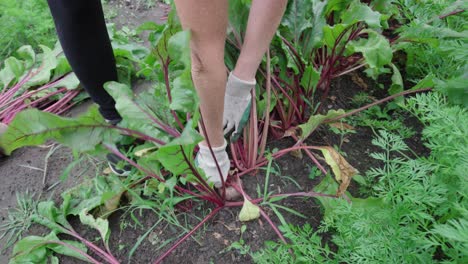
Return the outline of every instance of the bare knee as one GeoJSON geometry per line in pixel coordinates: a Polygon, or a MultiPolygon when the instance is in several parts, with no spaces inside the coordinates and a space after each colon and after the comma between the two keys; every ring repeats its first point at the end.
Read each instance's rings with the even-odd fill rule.
{"type": "Polygon", "coordinates": [[[205,70],[205,64],[206,64],[198,52],[192,50],[191,55],[191,67],[192,73],[194,76],[204,72],[205,70]]]}
{"type": "Polygon", "coordinates": [[[224,58],[224,50],[219,50],[206,48],[200,49],[192,47],[191,55],[192,63],[192,72],[194,76],[201,75],[209,74],[213,72],[218,72],[221,70],[225,71],[224,58]]]}

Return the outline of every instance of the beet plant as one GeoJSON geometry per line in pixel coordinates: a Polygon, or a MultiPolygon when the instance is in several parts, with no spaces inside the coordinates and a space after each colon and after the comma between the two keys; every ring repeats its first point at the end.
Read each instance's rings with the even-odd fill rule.
{"type": "MultiPolygon", "coordinates": [[[[4,66],[0,71],[0,122],[6,124],[10,123],[18,112],[28,108],[37,108],[44,111],[60,115],[65,113],[72,107],[87,97],[83,93],[80,97],[79,82],[66,59],[58,42],[54,49],[41,45],[42,53],[36,54],[32,47],[28,45],[22,47],[17,50],[14,56],[8,58],[3,62],[4,66]]],[[[114,51],[120,82],[129,83],[136,71],[135,64],[148,55],[148,50],[134,42],[130,34],[116,29],[114,25],[109,24],[108,28],[114,51]]]]}
{"type": "Polygon", "coordinates": [[[41,46],[43,52],[40,54],[36,54],[31,46],[23,46],[17,52],[17,57],[10,57],[5,60],[3,69],[0,72],[0,123],[9,124],[18,112],[28,108],[38,108],[50,113],[61,114],[65,112],[78,102],[78,100],[74,100],[80,92],[78,88],[79,82],[75,75],[71,72],[70,66],[63,55],[59,46],[52,50],[45,46],[41,46]]]}
{"type": "MultiPolygon", "coordinates": [[[[392,62],[393,54],[392,45],[393,41],[381,33],[389,28],[388,22],[395,12],[393,4],[380,1],[369,4],[357,0],[337,1],[297,0],[289,2],[285,15],[270,48],[271,59],[262,64],[257,79],[264,81],[265,85],[259,85],[254,92],[256,96],[252,108],[250,123],[244,135],[244,140],[232,145],[231,150],[237,168],[242,171],[250,169],[265,161],[264,152],[266,142],[268,137],[275,139],[292,136],[297,142],[297,147],[322,123],[345,114],[345,110],[332,110],[327,112],[322,108],[327,99],[333,79],[363,68],[368,75],[375,78],[383,73],[393,73],[391,95],[404,91],[401,76],[396,66],[392,62]]],[[[241,46],[248,13],[248,5],[238,1],[231,3],[230,10],[231,32],[228,37],[227,54],[226,59],[228,67],[232,68],[241,46]]],[[[320,166],[310,152],[306,151],[307,155],[313,159],[317,166],[320,166]]]]}

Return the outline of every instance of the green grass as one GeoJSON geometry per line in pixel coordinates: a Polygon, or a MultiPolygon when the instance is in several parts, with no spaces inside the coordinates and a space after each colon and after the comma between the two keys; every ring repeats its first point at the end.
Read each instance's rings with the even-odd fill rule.
{"type": "Polygon", "coordinates": [[[37,213],[37,205],[39,201],[35,195],[27,191],[24,193],[16,193],[17,205],[16,207],[8,211],[8,217],[1,223],[0,228],[0,239],[4,240],[4,245],[0,249],[0,253],[3,253],[17,241],[21,239],[23,235],[30,227],[32,223],[31,216],[37,213]]]}
{"type": "Polygon", "coordinates": [[[52,18],[49,11],[48,6],[46,1],[28,0],[15,1],[5,0],[0,0],[0,24],[2,27],[0,31],[0,66],[6,58],[10,56],[20,47],[27,44],[37,48],[41,44],[52,48],[57,39],[52,18]]]}

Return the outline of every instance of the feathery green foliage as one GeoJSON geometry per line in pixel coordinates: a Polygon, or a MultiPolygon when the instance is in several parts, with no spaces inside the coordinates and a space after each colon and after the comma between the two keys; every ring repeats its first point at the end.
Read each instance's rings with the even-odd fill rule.
{"type": "Polygon", "coordinates": [[[49,47],[53,46],[57,39],[55,35],[54,25],[48,8],[47,1],[27,0],[16,1],[6,0],[0,0],[0,24],[2,27],[0,34],[0,65],[3,60],[9,56],[20,47],[26,44],[26,43],[34,47],[39,47],[39,45],[45,45],[49,47]]]}

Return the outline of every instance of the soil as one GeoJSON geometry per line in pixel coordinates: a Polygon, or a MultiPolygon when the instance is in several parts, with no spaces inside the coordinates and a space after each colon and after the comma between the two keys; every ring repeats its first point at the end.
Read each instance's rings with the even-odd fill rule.
{"type": "MultiPolygon", "coordinates": [[[[82,182],[84,178],[94,176],[102,161],[90,159],[74,168],[66,181],[60,182],[59,178],[73,159],[71,151],[64,147],[59,148],[47,158],[49,152],[55,146],[51,143],[44,147],[24,148],[14,152],[12,156],[0,160],[0,177],[2,181],[0,188],[0,219],[2,223],[7,217],[7,209],[16,206],[16,194],[23,193],[28,190],[37,194],[37,199],[51,198],[60,203],[60,193],[82,182]],[[43,184],[44,169],[46,163],[48,170],[43,184]]],[[[238,221],[239,208],[228,208],[221,211],[190,238],[175,250],[163,263],[252,263],[250,256],[241,254],[239,250],[225,250],[234,242],[239,241],[242,223],[238,221]]],[[[141,225],[132,228],[134,222],[131,217],[120,211],[110,216],[111,230],[110,246],[117,258],[124,263],[151,263],[177,241],[183,229],[167,224],[162,224],[154,228],[134,253],[132,260],[128,259],[131,248],[137,243],[138,239],[158,221],[158,216],[149,210],[136,214],[141,225]],[[159,249],[161,244],[170,240],[169,244],[159,249]]],[[[320,182],[321,177],[309,179],[310,168],[315,165],[305,155],[301,160],[291,155],[286,155],[276,161],[274,167],[279,169],[277,174],[272,174],[268,189],[277,193],[304,191],[310,190],[320,182]],[[297,187],[288,177],[297,182],[297,187]]],[[[382,165],[369,157],[369,153],[379,150],[370,143],[374,133],[369,128],[358,127],[355,134],[346,135],[347,139],[341,146],[341,150],[347,154],[346,159],[363,174],[370,168],[382,165]]],[[[338,108],[349,109],[356,107],[350,104],[350,99],[359,92],[366,91],[378,99],[386,97],[385,89],[369,89],[376,86],[376,83],[358,75],[369,86],[368,90],[364,89],[362,84],[355,77],[345,76],[333,82],[327,108],[338,108]]],[[[164,12],[159,4],[147,9],[142,3],[148,1],[120,1],[109,1],[106,10],[117,10],[118,15],[114,20],[117,25],[135,26],[145,21],[160,19],[164,12]]],[[[311,198],[291,198],[283,200],[280,204],[293,209],[304,215],[305,219],[286,212],[282,212],[288,223],[295,225],[309,224],[315,228],[320,224],[322,214],[318,201],[311,198]]],[[[252,251],[262,248],[266,240],[278,241],[278,237],[273,231],[270,225],[262,218],[245,224],[247,228],[242,238],[252,251]]],[[[214,208],[208,204],[200,202],[193,205],[190,215],[178,210],[178,219],[188,226],[194,226],[214,208]]],[[[340,145],[341,137],[321,127],[305,142],[310,145],[340,145]]],[[[257,185],[263,190],[265,175],[264,170],[254,175],[247,175],[242,178],[246,192],[253,198],[257,197],[257,185]]],[[[408,116],[405,124],[413,127],[418,134],[406,142],[419,155],[427,155],[428,150],[423,147],[420,138],[421,125],[417,121],[408,116]]],[[[78,219],[70,219],[79,233],[92,241],[98,236],[95,231],[79,225],[78,219]]],[[[295,141],[287,138],[268,143],[268,148],[272,149],[277,148],[282,149],[293,145],[295,141]]],[[[39,226],[33,225],[27,234],[45,234],[46,230],[39,226]]],[[[353,182],[348,189],[353,196],[360,196],[358,185],[353,182]]],[[[277,225],[282,224],[271,209],[263,208],[277,225]]],[[[70,115],[78,114],[88,107],[89,102],[71,111],[70,115]]],[[[61,257],[61,263],[85,263],[74,259],[61,257]]],[[[330,234],[323,234],[324,241],[334,249],[330,234]]],[[[0,263],[7,263],[12,250],[0,257],[0,263]]],[[[138,83],[137,87],[145,87],[149,83],[138,83]]]]}

